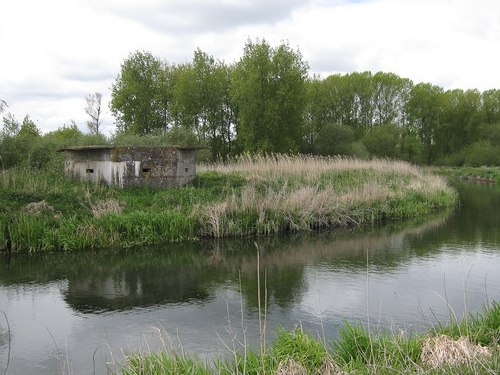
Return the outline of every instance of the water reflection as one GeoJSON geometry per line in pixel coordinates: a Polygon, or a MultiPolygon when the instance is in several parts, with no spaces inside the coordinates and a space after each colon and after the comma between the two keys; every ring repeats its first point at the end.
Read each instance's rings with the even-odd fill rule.
{"type": "MultiPolygon", "coordinates": [[[[202,304],[212,299],[214,294],[221,285],[231,286],[234,290],[240,290],[249,308],[257,308],[257,248],[259,248],[262,296],[267,291],[268,300],[282,308],[286,308],[300,301],[306,287],[305,268],[315,264],[329,264],[332,268],[365,269],[368,255],[369,266],[378,272],[387,272],[415,256],[411,252],[401,251],[427,233],[438,230],[448,218],[446,213],[418,225],[410,223],[391,225],[376,229],[372,228],[283,238],[223,241],[207,241],[200,244],[178,244],[165,247],[154,247],[112,252],[86,252],[59,254],[55,256],[18,256],[3,264],[0,279],[3,284],[17,284],[29,281],[41,283],[64,279],[68,281],[62,292],[65,301],[76,311],[83,313],[97,313],[167,304],[197,303],[202,304]],[[48,268],[48,257],[51,264],[48,268]]],[[[426,247],[428,252],[433,252],[432,248],[426,247]]]]}

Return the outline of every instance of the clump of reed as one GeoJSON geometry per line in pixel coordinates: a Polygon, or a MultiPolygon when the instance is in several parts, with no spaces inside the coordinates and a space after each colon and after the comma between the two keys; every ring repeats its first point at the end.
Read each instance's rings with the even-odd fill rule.
{"type": "Polygon", "coordinates": [[[438,208],[452,205],[457,197],[447,185],[444,179],[426,172],[422,169],[404,162],[377,159],[371,161],[340,157],[318,157],[299,155],[292,156],[284,155],[254,156],[244,155],[232,163],[203,166],[200,170],[229,174],[239,173],[246,179],[246,184],[241,188],[227,193],[223,199],[203,208],[201,215],[205,217],[203,235],[214,237],[222,237],[230,235],[266,235],[287,231],[306,231],[314,229],[361,224],[368,221],[415,216],[430,212],[438,208]]]}

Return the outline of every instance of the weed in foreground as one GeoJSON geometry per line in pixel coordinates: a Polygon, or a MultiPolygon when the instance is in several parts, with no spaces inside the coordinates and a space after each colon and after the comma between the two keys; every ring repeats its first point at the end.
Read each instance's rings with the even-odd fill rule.
{"type": "MultiPolygon", "coordinates": [[[[210,364],[203,363],[195,357],[184,357],[171,356],[166,353],[152,354],[144,356],[134,355],[129,358],[124,374],[237,374],[267,374],[271,375],[284,374],[312,374],[316,375],[333,374],[498,374],[500,370],[500,348],[497,341],[499,328],[484,330],[483,340],[489,342],[488,346],[473,343],[474,339],[464,336],[455,339],[433,331],[428,335],[417,335],[409,337],[386,334],[369,334],[365,328],[346,324],[342,330],[339,338],[334,341],[330,349],[325,348],[322,341],[311,336],[298,329],[291,331],[281,330],[273,343],[262,353],[246,348],[246,356],[238,355],[231,361],[217,360],[210,364]]],[[[500,315],[500,304],[494,303],[484,310],[483,314],[474,316],[477,325],[488,326],[495,323],[494,317],[500,315]]],[[[453,329],[454,322],[448,327],[440,327],[453,329]]]]}

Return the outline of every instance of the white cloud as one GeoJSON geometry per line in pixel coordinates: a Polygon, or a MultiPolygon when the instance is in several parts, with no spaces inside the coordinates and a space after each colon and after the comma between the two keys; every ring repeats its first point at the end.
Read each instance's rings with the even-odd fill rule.
{"type": "MultiPolygon", "coordinates": [[[[231,63],[240,57],[246,40],[261,37],[273,44],[288,41],[292,47],[299,47],[311,67],[311,73],[329,74],[368,70],[393,72],[418,82],[426,81],[448,88],[500,88],[500,76],[497,72],[500,64],[500,3],[496,0],[368,0],[364,1],[326,0],[293,1],[281,0],[219,0],[212,2],[197,0],[148,0],[123,2],[118,0],[19,0],[3,3],[0,18],[0,45],[2,52],[0,63],[0,98],[8,102],[10,111],[20,118],[29,113],[43,131],[48,131],[74,119],[83,129],[85,125],[84,98],[89,92],[103,92],[105,105],[109,102],[110,88],[124,58],[134,50],[146,50],[171,62],[191,61],[193,52],[197,47],[231,63]]],[[[109,130],[113,120],[107,110],[105,121],[109,130]]]]}

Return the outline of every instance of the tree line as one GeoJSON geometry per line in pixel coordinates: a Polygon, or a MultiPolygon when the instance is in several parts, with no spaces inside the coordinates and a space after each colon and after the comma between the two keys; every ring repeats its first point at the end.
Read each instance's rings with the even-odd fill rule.
{"type": "MultiPolygon", "coordinates": [[[[98,93],[87,96],[85,110],[90,118],[87,124],[92,135],[86,138],[74,123],[42,136],[28,116],[21,124],[8,114],[3,117],[4,126],[0,134],[0,154],[4,168],[16,164],[15,160],[32,154],[23,150],[22,144],[36,144],[38,148],[47,149],[52,145],[67,142],[100,143],[105,142],[153,145],[169,143],[207,146],[206,159],[224,160],[244,152],[283,153],[298,153],[398,158],[421,164],[468,165],[500,165],[500,90],[446,90],[430,83],[416,83],[392,73],[355,72],[347,74],[334,74],[324,78],[309,73],[309,66],[300,52],[284,42],[274,47],[264,40],[249,41],[245,45],[240,60],[229,64],[197,49],[190,62],[172,64],[145,51],[132,52],[123,62],[119,73],[112,86],[110,108],[116,123],[116,134],[108,140],[99,133],[102,96],[98,93]]],[[[0,110],[6,110],[6,103],[1,101],[0,110]]],[[[33,161],[45,160],[38,155],[33,161]]]]}
{"type": "Polygon", "coordinates": [[[264,40],[247,41],[241,58],[236,63],[228,64],[200,50],[195,51],[192,62],[174,65],[160,59],[148,52],[136,51],[123,61],[120,73],[113,84],[110,108],[115,116],[118,132],[146,135],[176,132],[189,135],[199,143],[209,148],[211,158],[225,158],[243,152],[297,152],[329,155],[336,154],[401,158],[413,162],[431,164],[500,164],[500,90],[447,90],[429,83],[417,83],[392,73],[355,72],[348,74],[336,74],[323,78],[309,75],[309,67],[300,52],[283,43],[274,48],[264,40]]]}

